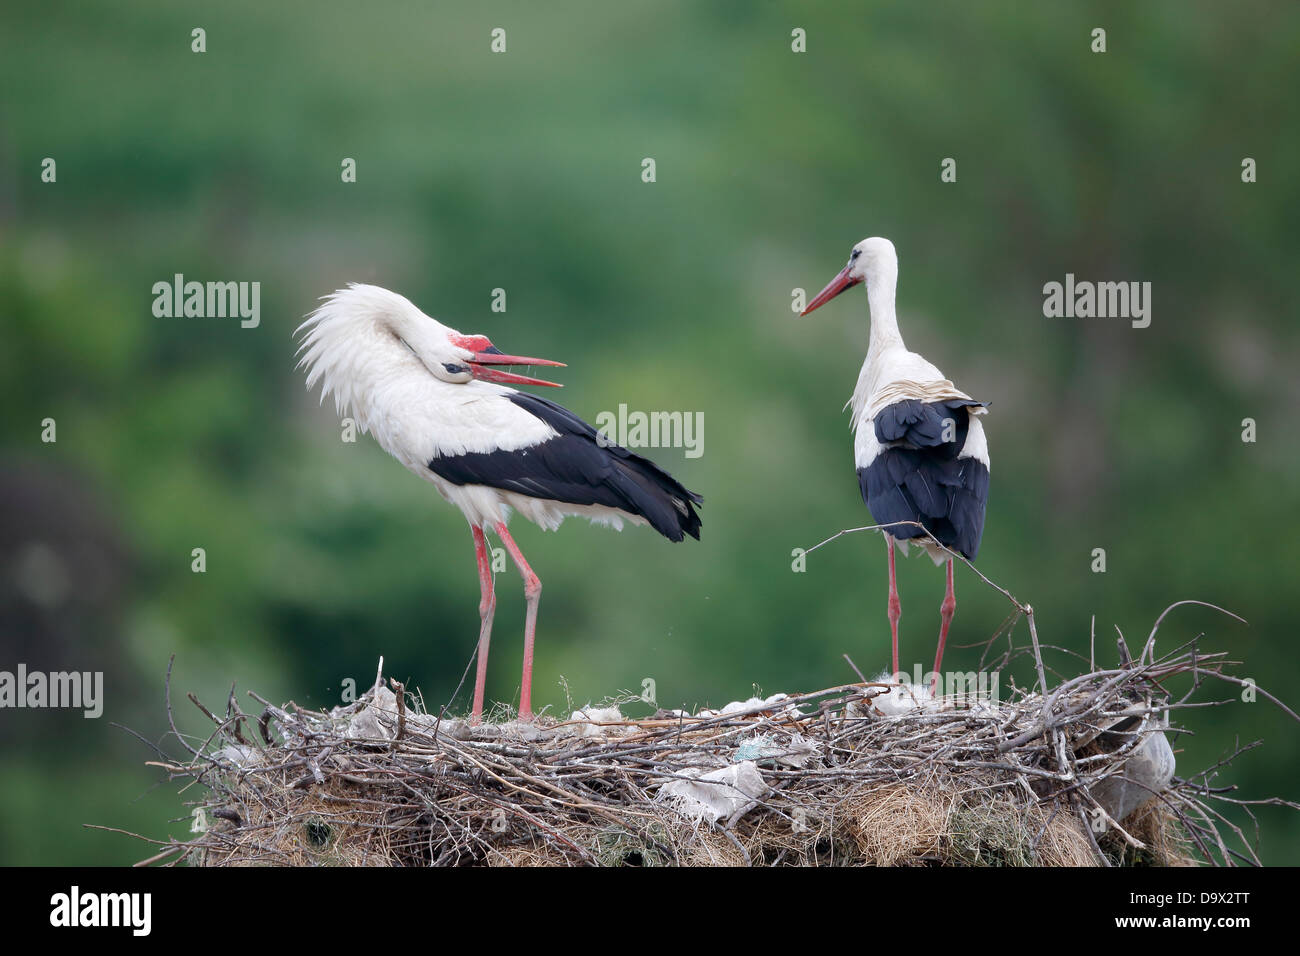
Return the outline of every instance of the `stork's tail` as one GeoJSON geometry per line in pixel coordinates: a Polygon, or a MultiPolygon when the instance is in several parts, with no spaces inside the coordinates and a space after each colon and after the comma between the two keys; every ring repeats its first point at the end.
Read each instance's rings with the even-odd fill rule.
{"type": "Polygon", "coordinates": [[[619,484],[637,513],[641,514],[653,528],[671,540],[681,542],[686,534],[698,540],[702,522],[694,506],[703,503],[702,496],[687,489],[670,474],[651,461],[618,446],[608,446],[607,450],[614,453],[617,468],[623,479],[619,484]]]}

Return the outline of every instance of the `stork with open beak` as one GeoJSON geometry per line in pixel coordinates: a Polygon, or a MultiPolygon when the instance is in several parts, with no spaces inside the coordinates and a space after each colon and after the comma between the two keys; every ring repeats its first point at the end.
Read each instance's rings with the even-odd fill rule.
{"type": "Polygon", "coordinates": [[[955,606],[952,556],[924,535],[926,530],[943,545],[974,561],[981,541],[989,484],[989,452],[981,422],[987,406],[956,388],[931,362],[906,348],[899,332],[895,308],[898,259],[892,242],[875,236],[856,243],[846,265],[802,311],[804,316],[860,283],[866,283],[870,320],[869,349],[850,402],[855,440],[855,461],[861,494],[877,525],[918,522],[886,529],[889,576],[888,617],[891,625],[893,674],[899,674],[898,625],[902,613],[897,591],[894,550],[896,541],[906,554],[908,539],[916,539],[937,565],[946,562],[947,591],[941,606],[941,627],[931,686],[934,692],[955,606]]]}
{"type": "Polygon", "coordinates": [[[621,529],[622,523],[647,524],[674,542],[699,535],[701,521],[694,507],[703,500],[652,462],[609,441],[581,419],[552,401],[513,389],[510,385],[555,386],[553,382],[501,370],[501,366],[563,366],[556,361],[504,354],[484,335],[463,335],[423,313],[405,297],[376,286],[355,284],[329,295],[301,326],[300,367],[307,367],[307,388],[322,384],[321,400],[333,393],[338,414],[347,414],[411,472],[432,483],[445,499],[460,509],[470,525],[478,564],[481,594],[477,668],[471,720],[481,719],[495,597],[485,532],[497,534],[523,577],[527,609],[519,715],[531,718],[531,689],[536,621],[541,584],[506,527],[513,511],[546,529],[556,529],[566,516],[577,515],[621,529]]]}

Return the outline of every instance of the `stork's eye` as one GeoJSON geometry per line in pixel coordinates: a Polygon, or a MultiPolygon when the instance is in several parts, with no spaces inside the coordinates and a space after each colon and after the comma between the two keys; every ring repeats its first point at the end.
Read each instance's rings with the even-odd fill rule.
{"type": "Polygon", "coordinates": [[[469,370],[468,366],[451,363],[443,363],[443,366],[446,371],[451,374],[460,374],[468,372],[469,370]]]}
{"type": "Polygon", "coordinates": [[[851,252],[850,262],[855,260],[861,255],[861,250],[856,248],[851,252]]]}

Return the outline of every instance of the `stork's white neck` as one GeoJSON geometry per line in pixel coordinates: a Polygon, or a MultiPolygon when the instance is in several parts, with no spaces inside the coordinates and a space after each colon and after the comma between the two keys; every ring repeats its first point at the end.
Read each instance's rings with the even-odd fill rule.
{"type": "Polygon", "coordinates": [[[852,396],[848,404],[852,411],[851,428],[857,429],[861,419],[882,379],[888,379],[890,363],[885,354],[905,349],[898,327],[895,309],[895,294],[897,278],[897,260],[891,256],[888,261],[873,264],[867,271],[866,281],[870,319],[870,332],[869,347],[852,396]]]}
{"type": "Polygon", "coordinates": [[[903,343],[898,327],[895,306],[897,275],[897,260],[881,263],[870,271],[866,282],[870,317],[870,332],[869,355],[875,354],[886,348],[893,346],[901,347],[903,343]]]}

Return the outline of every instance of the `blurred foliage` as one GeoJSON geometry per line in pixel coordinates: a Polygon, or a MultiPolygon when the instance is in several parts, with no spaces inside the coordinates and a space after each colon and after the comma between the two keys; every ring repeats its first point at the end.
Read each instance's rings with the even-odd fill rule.
{"type": "MultiPolygon", "coordinates": [[[[1293,609],[1300,499],[1300,332],[1294,302],[1300,143],[1296,98],[1300,7],[1288,2],[1099,4],[935,3],[304,4],[86,5],[57,1],[0,12],[0,164],[1,468],[18,487],[48,489],[36,528],[5,517],[3,668],[65,666],[108,670],[106,716],[3,711],[0,862],[125,862],[148,855],[141,845],[80,826],[106,823],[157,836],[188,828],[173,788],[143,764],[152,752],[118,725],[163,738],[162,675],[173,652],[178,720],[192,733],[207,733],[185,691],[220,709],[232,684],[305,705],[335,704],[347,678],[365,686],[378,658],[436,707],[452,694],[474,648],[478,593],[470,536],[461,517],[368,440],[343,444],[333,407],[320,408],[295,369],[293,330],[318,297],[352,279],[391,286],[455,328],[489,333],[503,348],[566,360],[564,401],[585,418],[618,406],[704,412],[704,457],[663,449],[651,454],[706,498],[703,542],[674,546],[642,528],[616,534],[573,520],[553,536],[519,522],[517,536],[544,582],[535,699],[558,709],[599,698],[655,678],[660,704],[692,706],[852,680],[841,653],[870,668],[887,661],[884,548],[877,536],[849,536],[810,556],[806,574],[791,573],[791,552],[869,518],[858,496],[844,404],[867,344],[865,295],[847,295],[802,323],[791,316],[791,289],[818,290],[863,235],[888,235],[901,251],[900,314],[907,341],[991,407],[993,487],[980,569],[1035,606],[1045,641],[1086,654],[1094,615],[1100,659],[1111,660],[1115,627],[1138,642],[1165,605],[1190,597],[1222,604],[1250,620],[1245,628],[1202,608],[1177,610],[1160,633],[1165,648],[1200,633],[1294,706],[1293,609]],[[1153,324],[1042,317],[1041,287],[1067,274],[1153,283],[1153,324]],[[151,286],[172,277],[261,282],[262,322],[153,318],[151,286]],[[73,595],[30,609],[15,576],[20,557],[43,538],[89,543],[88,566],[117,569],[92,600],[67,549],[73,595]],[[489,31],[507,28],[508,52],[489,53],[489,31]],[[1107,28],[1108,53],[1089,52],[1092,27],[1107,28]],[[1242,157],[1258,160],[1259,183],[1240,182],[1242,157]],[[958,182],[940,183],[939,162],[956,157],[958,182]],[[508,289],[508,312],[490,312],[491,289],[508,289]],[[357,159],[358,182],[340,183],[342,158],[357,159]],[[207,29],[207,53],[190,52],[192,27],[207,29]],[[57,159],[57,184],[40,182],[42,158],[57,159]],[[58,421],[58,444],[39,441],[45,417],[58,421]],[[791,53],[792,28],[807,30],[808,53],[791,53]],[[1258,420],[1258,443],[1240,441],[1244,417],[1258,420]],[[207,573],[190,572],[192,548],[206,548],[207,573]],[[657,160],[657,183],[640,181],[642,157],[657,160]],[[1107,573],[1089,571],[1095,547],[1107,549],[1107,573]]],[[[1262,702],[1185,712],[1196,735],[1179,739],[1184,773],[1211,764],[1238,741],[1267,741],[1226,774],[1248,796],[1296,796],[1297,728],[1262,702]]],[[[936,636],[943,577],[927,561],[901,565],[904,653],[926,662],[936,636]]],[[[1005,616],[1005,601],[961,571],[952,663],[969,666],[1005,616]]],[[[523,602],[512,570],[501,579],[489,693],[517,695],[523,602]]],[[[1265,861],[1300,863],[1300,819],[1264,810],[1265,861]]]]}

